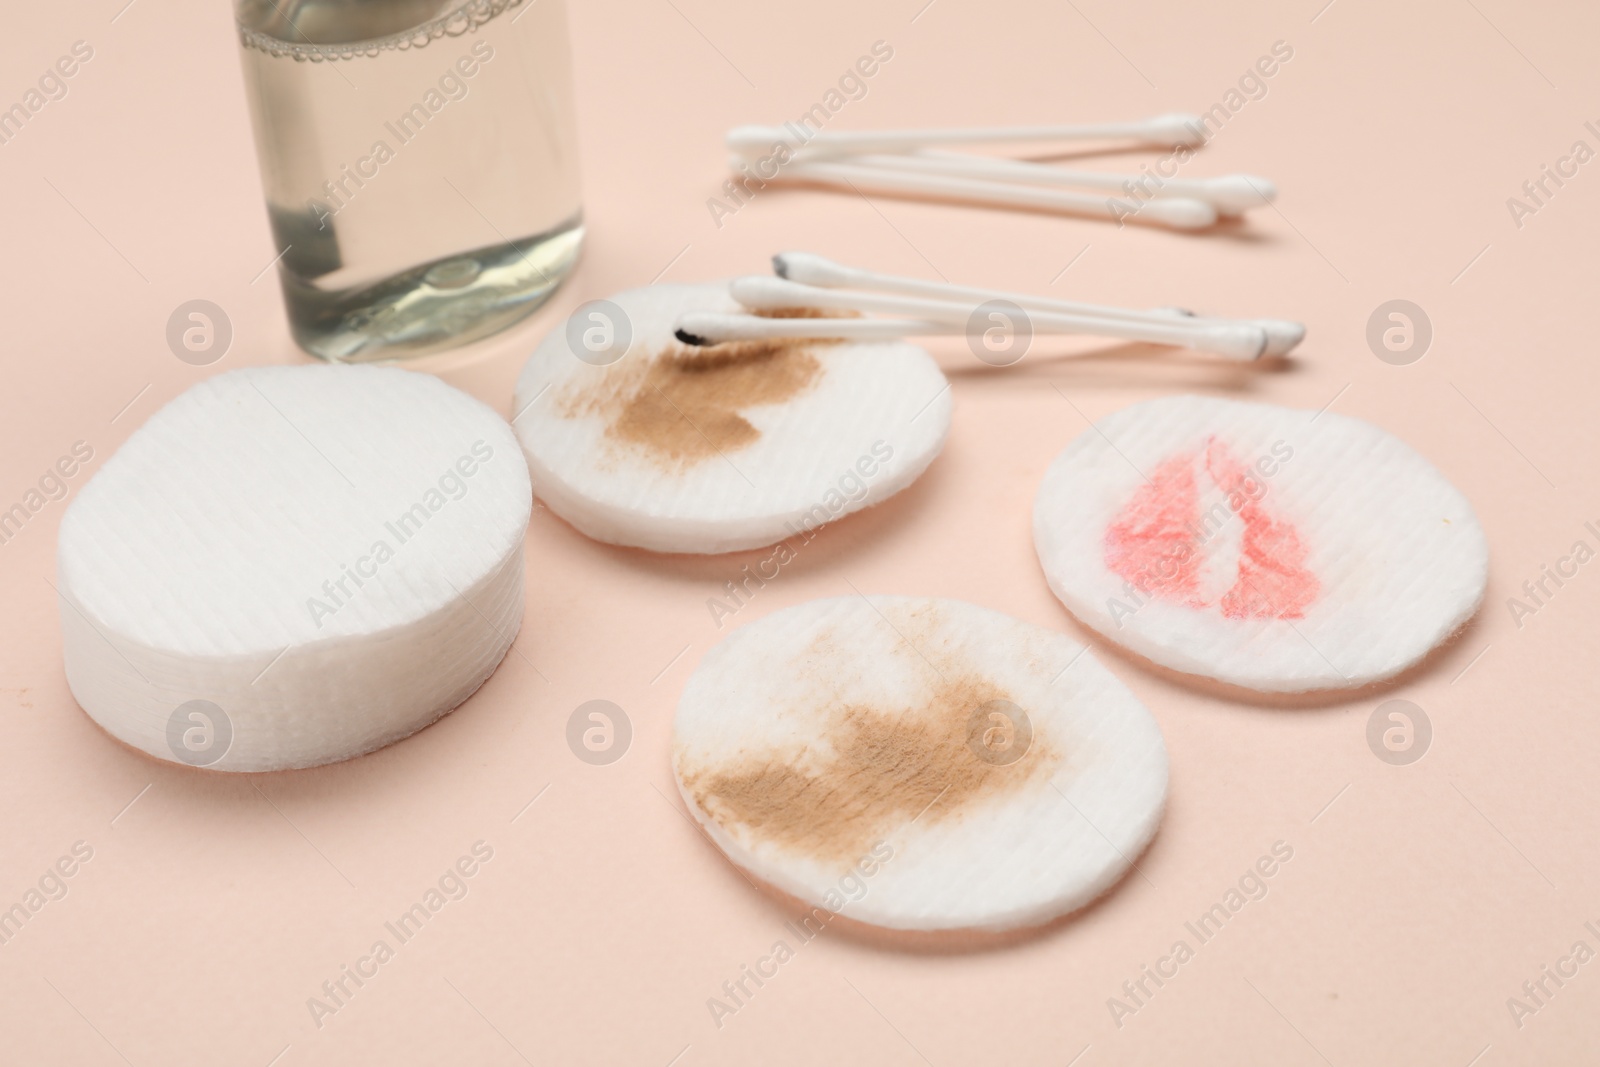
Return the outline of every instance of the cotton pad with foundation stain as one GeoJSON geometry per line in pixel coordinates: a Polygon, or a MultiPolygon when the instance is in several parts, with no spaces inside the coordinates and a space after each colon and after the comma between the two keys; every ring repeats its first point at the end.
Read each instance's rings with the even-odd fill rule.
{"type": "Polygon", "coordinates": [[[598,307],[587,304],[539,345],[518,379],[513,420],[539,499],[583,533],[604,542],[664,552],[712,554],[764,546],[877,503],[909,486],[936,457],[949,431],[951,405],[948,383],[928,353],[905,342],[849,343],[821,340],[763,340],[694,347],[674,337],[675,320],[688,311],[743,312],[721,283],[657,285],[618,294],[598,307]]]}
{"type": "Polygon", "coordinates": [[[67,681],[80,706],[113,736],[158,758],[225,771],[260,771],[311,766],[355,756],[405,737],[459,705],[493,673],[518,632],[522,617],[523,541],[532,501],[527,472],[504,418],[433,377],[396,369],[353,366],[297,366],[243,369],[209,379],[172,400],[131,436],[74,499],[59,529],[58,582],[67,681]]]}
{"type": "Polygon", "coordinates": [[[1085,905],[1117,882],[1153,837],[1162,812],[1168,779],[1167,754],[1158,725],[1139,701],[1080,645],[1057,633],[960,601],[894,596],[853,597],[806,602],[740,628],[708,653],[681,696],[674,725],[672,766],[688,807],[717,846],[742,869],[803,902],[872,926],[905,931],[1002,931],[1041,924],[1085,905]]]}
{"type": "Polygon", "coordinates": [[[1427,460],[1395,437],[1366,422],[1335,414],[1190,395],[1141,402],[1101,420],[1075,440],[1053,461],[1037,493],[1034,514],[1035,547],[1052,590],[1077,618],[1118,644],[1164,667],[1260,691],[1291,692],[1358,687],[1394,676],[1419,661],[1471,618],[1485,594],[1488,560],[1486,538],[1468,501],[1427,460]]]}

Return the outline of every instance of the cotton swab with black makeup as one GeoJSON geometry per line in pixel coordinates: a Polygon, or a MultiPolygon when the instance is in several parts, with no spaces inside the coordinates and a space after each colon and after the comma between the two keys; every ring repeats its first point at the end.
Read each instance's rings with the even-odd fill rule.
{"type": "MultiPolygon", "coordinates": [[[[755,315],[686,312],[677,323],[676,335],[683,343],[705,345],[737,340],[813,338],[851,340],[881,340],[889,337],[924,336],[967,332],[975,316],[985,314],[985,302],[908,297],[817,288],[771,277],[755,276],[735,279],[728,288],[735,301],[756,312],[801,308],[859,316],[868,313],[899,315],[901,319],[837,318],[772,318],[755,315]]],[[[1260,325],[1244,321],[1196,319],[1167,315],[1139,318],[1095,316],[1022,309],[1024,324],[1032,334],[1087,335],[1186,348],[1239,361],[1257,360],[1267,351],[1268,335],[1260,325]]]]}
{"type": "Polygon", "coordinates": [[[774,318],[752,314],[705,312],[684,312],[675,323],[675,337],[684,344],[698,347],[740,342],[779,340],[818,340],[864,342],[884,342],[907,338],[963,334],[966,328],[964,323],[898,318],[828,317],[774,318]]]}
{"type": "MultiPolygon", "coordinates": [[[[974,303],[1006,299],[1026,309],[1077,316],[1162,322],[1176,318],[1197,322],[1209,318],[1181,308],[1129,309],[1076,302],[885,274],[846,266],[809,252],[783,252],[772,257],[773,272],[780,278],[810,286],[834,289],[856,289],[974,303]]],[[[1284,356],[1304,339],[1305,327],[1299,322],[1265,318],[1244,320],[1262,328],[1268,339],[1262,357],[1284,356]]]]}
{"type": "MultiPolygon", "coordinates": [[[[732,342],[774,340],[886,341],[905,338],[964,334],[969,329],[966,321],[953,321],[974,309],[951,303],[935,313],[949,315],[950,321],[885,318],[824,318],[774,319],[761,316],[707,312],[688,312],[679,317],[674,334],[679,341],[692,346],[710,346],[732,342]]],[[[1242,323],[1231,327],[1212,325],[1189,327],[1178,324],[1165,328],[1115,320],[1075,320],[1027,313],[1033,334],[1087,335],[1187,348],[1243,362],[1259,359],[1265,348],[1265,333],[1258,327],[1242,323]]]]}

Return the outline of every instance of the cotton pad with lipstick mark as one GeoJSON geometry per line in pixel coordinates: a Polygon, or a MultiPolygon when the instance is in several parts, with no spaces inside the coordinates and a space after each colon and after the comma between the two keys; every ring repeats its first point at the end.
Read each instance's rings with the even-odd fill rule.
{"type": "Polygon", "coordinates": [[[856,596],[801,604],[739,629],[708,653],[683,692],[674,724],[673,765],[681,793],[710,838],[742,869],[808,904],[875,926],[909,931],[1004,930],[1040,924],[1087,904],[1119,880],[1155,833],[1167,793],[1167,754],[1158,725],[1138,700],[1081,646],[1059,634],[960,601],[892,596],[856,596]]]}
{"type": "Polygon", "coordinates": [[[1414,664],[1471,618],[1486,591],[1488,554],[1485,536],[1468,502],[1428,461],[1395,437],[1363,421],[1336,414],[1182,395],[1144,402],[1115,413],[1079,436],[1052,463],[1036,496],[1034,520],[1035,545],[1051,588],[1074,615],[1115,642],[1165,667],[1263,691],[1289,692],[1356,687],[1393,676],[1414,664]]]}
{"type": "Polygon", "coordinates": [[[779,340],[692,347],[674,338],[675,321],[686,311],[743,312],[722,283],[650,286],[582,307],[540,344],[518,379],[513,424],[526,456],[536,494],[550,509],[596,540],[664,552],[719,553],[763,546],[879,502],[909,485],[937,455],[949,431],[951,405],[948,383],[928,353],[911,344],[779,340]]]}

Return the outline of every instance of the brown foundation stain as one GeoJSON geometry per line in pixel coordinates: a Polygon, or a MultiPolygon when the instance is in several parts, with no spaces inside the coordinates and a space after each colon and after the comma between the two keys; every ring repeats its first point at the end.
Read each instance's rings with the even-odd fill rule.
{"type": "Polygon", "coordinates": [[[1006,691],[976,673],[940,667],[943,677],[919,707],[841,706],[828,713],[824,737],[795,753],[750,753],[718,766],[680,769],[680,776],[697,805],[727,831],[743,834],[825,862],[849,865],[867,853],[875,843],[912,824],[958,818],[966,811],[1053,774],[1063,760],[1035,721],[1032,741],[1020,759],[1003,766],[981,759],[970,746],[968,732],[973,711],[990,701],[1010,699],[1006,691]]]}
{"type": "Polygon", "coordinates": [[[795,307],[791,308],[757,309],[748,312],[760,317],[775,318],[834,318],[861,317],[861,313],[857,312],[804,307],[795,307]]]}
{"type": "MultiPolygon", "coordinates": [[[[750,407],[785,403],[814,387],[824,372],[813,348],[834,342],[811,339],[777,339],[694,346],[672,343],[649,360],[629,360],[617,365],[596,387],[562,399],[561,409],[569,418],[598,413],[607,420],[605,437],[616,444],[645,452],[663,466],[678,469],[749,446],[761,433],[742,413],[750,407]]],[[[755,311],[765,318],[831,317],[838,314],[803,308],[755,311]]]]}

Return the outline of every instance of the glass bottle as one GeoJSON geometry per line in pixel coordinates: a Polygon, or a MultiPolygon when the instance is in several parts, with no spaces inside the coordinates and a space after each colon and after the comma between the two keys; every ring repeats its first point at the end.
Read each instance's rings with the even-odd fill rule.
{"type": "Polygon", "coordinates": [[[293,337],[309,353],[333,361],[393,360],[434,352],[493,334],[526,316],[550,296],[576,262],[583,237],[565,11],[562,0],[235,0],[243,65],[280,278],[293,337]]]}

